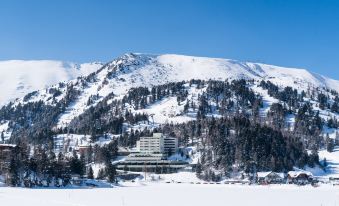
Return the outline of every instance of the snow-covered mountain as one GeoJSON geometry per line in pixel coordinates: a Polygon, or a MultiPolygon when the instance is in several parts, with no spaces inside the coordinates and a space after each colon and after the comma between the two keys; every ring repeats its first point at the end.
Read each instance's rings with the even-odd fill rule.
{"type": "MultiPolygon", "coordinates": [[[[150,134],[154,128],[180,137],[183,146],[190,140],[194,146],[200,147],[202,139],[209,144],[205,148],[212,148],[219,158],[232,157],[236,154],[218,154],[216,150],[225,137],[229,138],[228,145],[234,149],[229,151],[243,151],[244,157],[258,155],[257,151],[267,152],[260,146],[266,144],[263,148],[274,148],[261,156],[267,158],[261,162],[264,169],[271,162],[270,169],[276,164],[275,158],[280,158],[279,162],[283,163],[285,168],[293,166],[303,167],[309,165],[316,170],[315,163],[320,164],[315,154],[316,149],[332,148],[339,140],[339,81],[303,69],[287,68],[257,63],[252,63],[226,59],[198,57],[168,54],[156,55],[129,53],[94,69],[92,73],[67,81],[61,80],[81,75],[81,67],[61,65],[64,70],[57,66],[49,68],[58,75],[51,76],[49,72],[44,77],[55,84],[27,94],[0,109],[0,130],[3,140],[10,142],[25,137],[35,144],[53,139],[53,143],[62,147],[66,144],[76,146],[93,142],[103,143],[115,138],[121,140],[121,145],[131,147],[135,146],[136,135],[150,134]],[[298,155],[292,155],[287,162],[285,152],[298,155]],[[307,155],[311,151],[309,160],[307,155]]],[[[40,70],[31,69],[30,78],[33,83],[40,70]]],[[[333,160],[332,156],[325,153],[320,156],[333,160]]],[[[337,169],[325,174],[337,174],[337,169]]],[[[221,151],[227,151],[225,144],[221,151]]],[[[210,159],[205,168],[213,161],[210,159]]]]}
{"type": "Polygon", "coordinates": [[[18,60],[10,60],[8,61],[0,61],[0,105],[4,104],[8,102],[17,98],[23,97],[27,93],[47,87],[62,81],[66,81],[79,77],[77,76],[86,75],[99,69],[102,65],[101,63],[90,63],[78,64],[67,62],[56,61],[48,60],[36,60],[32,61],[18,60]]]}
{"type": "MultiPolygon", "coordinates": [[[[254,80],[258,82],[262,80],[268,80],[273,83],[282,87],[290,86],[299,90],[305,90],[317,88],[324,89],[331,89],[339,91],[339,81],[317,74],[308,71],[304,69],[288,68],[281,67],[264,64],[244,62],[227,59],[198,57],[168,54],[162,55],[154,55],[134,53],[128,53],[106,64],[102,67],[86,77],[67,82],[80,93],[76,100],[66,108],[66,112],[60,116],[58,123],[58,127],[65,127],[76,117],[83,113],[88,108],[95,105],[102,100],[113,91],[116,99],[122,98],[132,87],[148,87],[173,82],[188,81],[192,79],[208,80],[243,79],[254,80]],[[88,105],[88,99],[94,96],[96,97],[92,104],[88,105]]],[[[46,82],[53,83],[81,74],[80,70],[71,66],[62,67],[62,62],[39,62],[40,65],[51,64],[49,72],[29,67],[31,76],[19,75],[31,81],[33,85],[37,73],[47,79],[46,82]]],[[[22,99],[15,101],[15,104],[42,100],[47,104],[54,105],[56,100],[61,100],[66,94],[67,87],[56,85],[49,88],[61,90],[61,95],[51,98],[56,95],[46,89],[39,91],[26,100],[22,99]]],[[[91,66],[93,70],[98,65],[91,66]]],[[[20,81],[20,77],[16,82],[20,81]]]]}
{"type": "Polygon", "coordinates": [[[114,66],[118,66],[120,69],[120,76],[126,77],[130,76],[133,81],[133,84],[153,84],[194,79],[214,79],[218,80],[233,79],[239,79],[241,78],[259,80],[269,80],[274,83],[283,86],[292,86],[296,88],[305,89],[308,87],[324,87],[337,90],[339,87],[339,81],[331,79],[315,73],[310,72],[304,69],[288,68],[264,64],[244,62],[234,60],[213,58],[197,57],[178,55],[156,55],[134,54],[127,54],[122,57],[110,63],[108,69],[114,66]]]}

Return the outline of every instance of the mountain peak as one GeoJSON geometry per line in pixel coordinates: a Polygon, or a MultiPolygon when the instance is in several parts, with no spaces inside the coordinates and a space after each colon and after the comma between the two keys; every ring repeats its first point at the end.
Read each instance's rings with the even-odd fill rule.
{"type": "MultiPolygon", "coordinates": [[[[164,54],[160,55],[154,54],[132,53],[127,53],[113,61],[121,69],[125,68],[124,73],[136,70],[143,70],[143,72],[134,71],[141,75],[144,73],[155,74],[155,75],[161,71],[166,76],[160,76],[161,81],[180,81],[194,78],[199,79],[216,79],[220,80],[231,79],[237,79],[241,78],[259,80],[265,79],[282,86],[291,86],[297,89],[302,89],[306,90],[309,87],[318,87],[338,90],[339,86],[339,81],[311,72],[305,69],[290,68],[271,65],[259,63],[245,62],[229,59],[202,57],[172,54],[164,54]]],[[[149,77],[145,77],[145,81],[150,80],[149,77]]]]}
{"type": "Polygon", "coordinates": [[[339,86],[339,81],[314,73],[308,71],[304,69],[288,68],[259,63],[245,62],[229,59],[201,57],[173,54],[152,54],[129,52],[104,65],[98,62],[79,64],[58,61],[46,60],[38,60],[30,61],[18,60],[4,61],[0,62],[0,70],[2,78],[0,84],[2,88],[0,102],[1,104],[22,96],[27,93],[64,81],[70,80],[80,76],[85,76],[92,73],[101,84],[98,93],[101,93],[101,89],[112,91],[117,94],[123,94],[131,87],[158,85],[168,82],[186,81],[192,79],[199,79],[203,80],[248,79],[259,81],[264,80],[268,80],[275,84],[282,86],[290,86],[299,90],[306,90],[310,88],[318,88],[338,90],[339,86]],[[36,78],[36,74],[39,74],[39,78],[36,78]]]}

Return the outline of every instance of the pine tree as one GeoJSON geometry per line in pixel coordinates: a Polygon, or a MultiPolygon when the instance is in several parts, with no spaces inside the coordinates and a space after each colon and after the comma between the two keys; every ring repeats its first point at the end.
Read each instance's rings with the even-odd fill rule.
{"type": "Polygon", "coordinates": [[[200,160],[199,160],[196,166],[196,173],[197,177],[201,177],[202,171],[202,166],[200,162],[200,160]]]}
{"type": "Polygon", "coordinates": [[[97,177],[98,180],[103,180],[105,177],[105,171],[103,169],[99,169],[97,177]]]}
{"type": "Polygon", "coordinates": [[[107,163],[109,164],[106,164],[106,173],[108,180],[110,183],[114,183],[115,182],[116,170],[115,165],[114,167],[111,163],[107,163]]]}
{"type": "Polygon", "coordinates": [[[19,170],[17,161],[16,160],[14,157],[12,157],[10,162],[9,169],[9,184],[12,186],[16,186],[20,184],[19,170]]]}
{"type": "Polygon", "coordinates": [[[323,167],[327,167],[328,166],[327,159],[325,157],[323,160],[323,167]]]}
{"type": "Polygon", "coordinates": [[[4,132],[3,130],[1,133],[1,139],[2,143],[5,143],[5,139],[4,132]]]}
{"type": "Polygon", "coordinates": [[[84,153],[81,153],[80,157],[79,168],[79,174],[82,178],[83,174],[84,176],[86,172],[86,164],[85,157],[84,153]]]}
{"type": "Polygon", "coordinates": [[[90,166],[88,171],[87,178],[90,179],[94,179],[94,173],[92,167],[90,166]]]}
{"type": "Polygon", "coordinates": [[[184,106],[184,113],[187,113],[189,108],[189,101],[187,100],[185,105],[184,106]]]}
{"type": "Polygon", "coordinates": [[[311,152],[311,153],[309,157],[309,161],[308,164],[310,167],[314,167],[316,163],[317,165],[319,162],[318,150],[317,149],[314,145],[311,152]]]}
{"type": "Polygon", "coordinates": [[[328,136],[328,135],[327,133],[326,144],[326,148],[328,152],[333,152],[335,144],[334,140],[328,136]]]}

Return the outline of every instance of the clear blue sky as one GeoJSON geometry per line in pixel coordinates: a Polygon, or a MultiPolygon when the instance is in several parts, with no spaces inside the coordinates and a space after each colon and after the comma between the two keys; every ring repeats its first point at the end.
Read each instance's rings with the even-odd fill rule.
{"type": "Polygon", "coordinates": [[[97,60],[105,62],[127,52],[159,53],[174,53],[192,55],[228,58],[286,66],[300,67],[339,79],[339,1],[331,0],[243,0],[225,1],[199,0],[136,0],[132,1],[124,0],[119,1],[107,0],[20,0],[0,0],[0,59],[53,59],[80,62],[85,62],[97,60]]]}

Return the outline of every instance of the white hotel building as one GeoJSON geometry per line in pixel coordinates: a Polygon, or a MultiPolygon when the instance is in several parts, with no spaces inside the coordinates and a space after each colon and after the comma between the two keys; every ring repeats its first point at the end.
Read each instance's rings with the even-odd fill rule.
{"type": "Polygon", "coordinates": [[[137,153],[131,153],[125,160],[118,163],[116,168],[131,171],[138,171],[136,172],[144,171],[160,173],[166,173],[177,172],[178,170],[186,167],[188,163],[184,161],[176,160],[167,160],[167,155],[176,153],[178,149],[178,142],[176,138],[168,137],[165,136],[161,133],[153,133],[153,136],[149,137],[141,137],[139,141],[137,141],[137,153]]]}
{"type": "Polygon", "coordinates": [[[146,154],[161,153],[166,154],[170,153],[174,153],[177,151],[178,147],[178,142],[176,138],[169,137],[165,137],[162,133],[154,133],[153,136],[149,137],[141,137],[139,141],[137,141],[137,147],[140,153],[146,154]]]}

